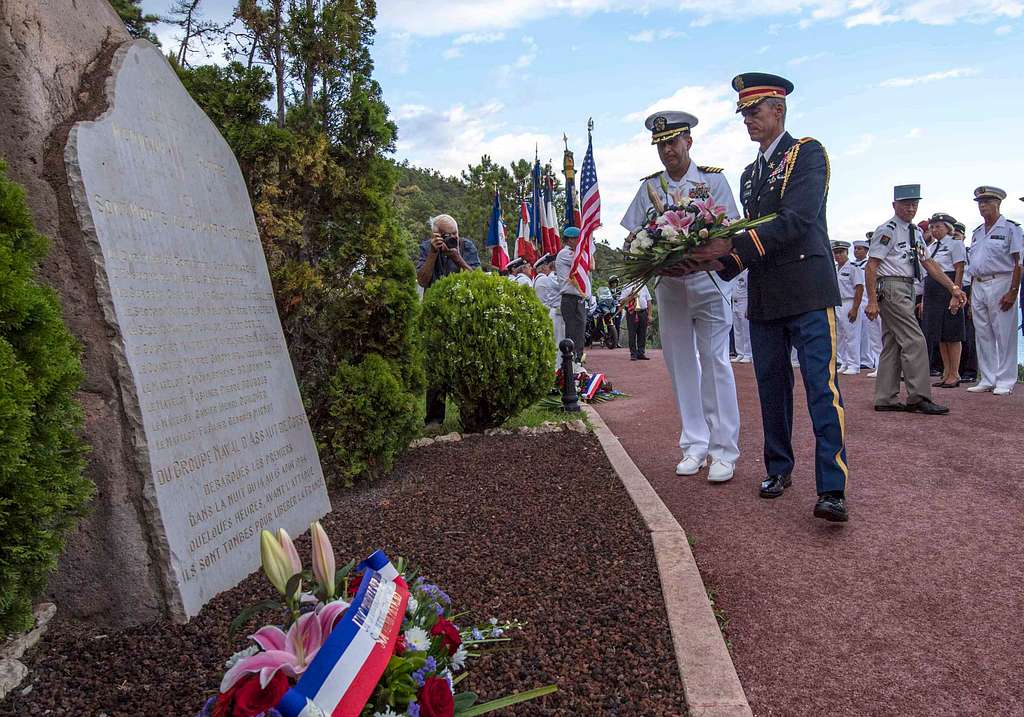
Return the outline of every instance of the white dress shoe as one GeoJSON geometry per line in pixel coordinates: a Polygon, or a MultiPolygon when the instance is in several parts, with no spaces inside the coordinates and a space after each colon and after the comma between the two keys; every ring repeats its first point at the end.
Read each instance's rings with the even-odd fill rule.
{"type": "Polygon", "coordinates": [[[738,356],[734,356],[730,358],[730,362],[735,363],[740,361],[740,357],[738,356]]]}
{"type": "Polygon", "coordinates": [[[877,369],[876,369],[874,370],[873,370],[867,374],[867,377],[876,378],[877,376],[877,369]]]}
{"type": "Polygon", "coordinates": [[[994,387],[990,385],[983,384],[979,384],[974,386],[967,388],[967,392],[976,393],[980,393],[993,391],[994,387]]]}
{"type": "Polygon", "coordinates": [[[739,363],[742,363],[747,364],[752,363],[752,357],[746,356],[739,358],[739,363]]]}
{"type": "Polygon", "coordinates": [[[703,468],[707,462],[706,458],[698,461],[695,457],[684,456],[682,460],[677,465],[675,471],[677,475],[682,476],[693,475],[703,468]]]}
{"type": "Polygon", "coordinates": [[[707,479],[709,482],[718,483],[729,481],[734,475],[734,464],[725,460],[717,459],[713,459],[711,463],[707,479]]]}
{"type": "Polygon", "coordinates": [[[843,375],[859,375],[860,372],[858,368],[854,368],[852,367],[842,371],[843,375]]]}
{"type": "Polygon", "coordinates": [[[1010,395],[1014,392],[1012,388],[994,388],[992,391],[993,395],[1000,396],[1005,396],[1010,395]]]}

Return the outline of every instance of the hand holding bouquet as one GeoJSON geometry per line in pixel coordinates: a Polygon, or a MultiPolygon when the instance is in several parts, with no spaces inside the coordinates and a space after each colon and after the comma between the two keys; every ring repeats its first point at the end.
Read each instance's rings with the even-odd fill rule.
{"type": "Polygon", "coordinates": [[[713,198],[692,199],[679,192],[669,194],[669,203],[665,204],[648,183],[647,189],[652,205],[645,225],[626,241],[624,263],[615,270],[627,285],[639,286],[663,275],[680,275],[710,268],[714,260],[729,252],[733,235],[774,219],[774,214],[754,219],[730,220],[726,215],[726,208],[716,204],[713,198]]]}

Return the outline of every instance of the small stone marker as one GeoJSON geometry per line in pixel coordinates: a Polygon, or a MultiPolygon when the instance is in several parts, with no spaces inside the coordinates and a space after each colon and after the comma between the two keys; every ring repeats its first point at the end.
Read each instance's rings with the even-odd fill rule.
{"type": "Polygon", "coordinates": [[[80,122],[71,132],[65,151],[72,197],[96,267],[98,297],[110,328],[126,410],[135,435],[136,459],[147,480],[143,506],[153,545],[138,547],[158,555],[169,614],[178,619],[191,617],[218,592],[231,588],[259,566],[259,529],[285,527],[294,537],[330,510],[323,475],[296,382],[275,305],[269,274],[245,184],[232,152],[211,121],[193,101],[160,51],[146,41],[122,45],[115,56],[107,86],[111,109],[94,122],[80,122]]]}

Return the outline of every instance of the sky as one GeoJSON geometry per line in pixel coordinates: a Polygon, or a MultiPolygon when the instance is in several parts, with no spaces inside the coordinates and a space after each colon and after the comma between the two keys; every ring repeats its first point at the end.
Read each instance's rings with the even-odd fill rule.
{"type": "MultiPolygon", "coordinates": [[[[642,121],[655,110],[681,110],[697,115],[691,157],[699,164],[724,167],[735,195],[741,171],[757,155],[735,110],[732,76],[745,71],[773,72],[794,82],[786,127],[794,136],[820,139],[830,155],[832,175],[827,216],[832,239],[857,239],[890,217],[893,184],[921,183],[923,196],[918,220],[938,211],[951,213],[972,229],[980,223],[971,191],[981,184],[1000,186],[1010,194],[1002,209],[1011,218],[1024,221],[1024,145],[1019,134],[1024,110],[1024,0],[848,0],[587,0],[379,0],[374,72],[400,131],[396,157],[453,176],[485,154],[501,164],[535,154],[561,167],[564,132],[580,167],[586,148],[586,123],[594,118],[594,151],[603,204],[598,238],[618,246],[625,233],[618,224],[644,176],[662,168],[642,121]]],[[[203,0],[209,18],[229,17],[235,0],[203,0]]],[[[171,0],[143,0],[145,10],[164,14],[171,0]]],[[[167,48],[174,33],[164,25],[157,31],[167,48]]]]}

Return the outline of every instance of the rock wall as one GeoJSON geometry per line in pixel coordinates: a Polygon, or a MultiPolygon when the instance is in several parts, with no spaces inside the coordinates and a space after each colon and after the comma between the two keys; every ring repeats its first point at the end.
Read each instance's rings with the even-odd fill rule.
{"type": "Polygon", "coordinates": [[[79,396],[86,415],[84,438],[92,446],[86,474],[97,486],[90,513],[71,537],[51,586],[52,595],[66,613],[103,623],[124,624],[151,620],[168,614],[168,596],[150,548],[153,525],[148,525],[143,508],[145,480],[137,467],[111,344],[112,335],[97,302],[94,266],[79,228],[69,192],[63,152],[70,128],[76,121],[94,119],[106,109],[104,87],[114,50],[131,39],[113,9],[103,0],[0,0],[0,156],[7,162],[9,176],[25,186],[37,228],[51,240],[51,253],[42,268],[42,278],[61,294],[66,323],[82,345],[86,378],[79,396]]]}

